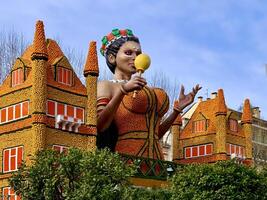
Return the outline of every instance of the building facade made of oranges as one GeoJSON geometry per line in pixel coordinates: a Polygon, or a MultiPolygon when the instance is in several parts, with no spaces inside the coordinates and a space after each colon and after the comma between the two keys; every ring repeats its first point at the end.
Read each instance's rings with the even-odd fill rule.
{"type": "MultiPolygon", "coordinates": [[[[50,148],[61,152],[66,150],[70,147],[76,147],[87,150],[94,150],[96,146],[96,123],[97,119],[96,110],[96,92],[98,72],[98,62],[95,42],[90,42],[88,54],[84,69],[86,83],[85,87],[80,81],[69,62],[56,42],[50,39],[46,39],[43,22],[37,21],[33,44],[28,47],[21,57],[16,59],[10,73],[0,87],[0,188],[2,194],[16,200],[20,199],[8,185],[8,179],[14,171],[16,171],[23,161],[30,165],[30,157],[40,150],[50,148]]],[[[223,91],[219,90],[217,97],[208,101],[204,101],[200,103],[185,127],[181,130],[182,122],[181,115],[177,118],[172,127],[173,141],[173,160],[178,163],[207,162],[212,162],[229,159],[233,153],[247,163],[251,163],[251,117],[249,101],[246,99],[241,124],[237,123],[237,115],[226,108],[223,91]]],[[[137,185],[150,186],[158,186],[167,182],[148,179],[133,179],[133,183],[137,185]]]]}
{"type": "Polygon", "coordinates": [[[41,149],[50,148],[60,151],[66,151],[69,147],[74,146],[82,149],[91,150],[96,149],[96,88],[98,73],[98,67],[96,49],[96,42],[91,42],[87,59],[84,70],[84,75],[86,79],[86,86],[83,85],[75,73],[67,58],[64,55],[57,43],[53,40],[45,38],[44,24],[38,20],[36,27],[33,44],[28,47],[21,57],[16,59],[10,73],[0,87],[0,176],[0,183],[1,193],[6,196],[9,195],[11,199],[19,199],[8,184],[8,180],[12,172],[16,171],[23,161],[30,164],[30,156],[34,154],[41,149]]]}
{"type": "Polygon", "coordinates": [[[186,123],[182,127],[182,117],[180,116],[176,121],[172,127],[173,141],[173,160],[178,163],[184,164],[191,163],[210,163],[222,160],[226,160],[234,158],[239,162],[250,164],[252,163],[252,117],[249,100],[245,100],[240,124],[240,118],[237,113],[227,108],[225,101],[223,90],[219,88],[218,93],[215,93],[213,98],[205,101],[201,101],[195,104],[192,108],[193,110],[188,119],[183,119],[186,123]]]}

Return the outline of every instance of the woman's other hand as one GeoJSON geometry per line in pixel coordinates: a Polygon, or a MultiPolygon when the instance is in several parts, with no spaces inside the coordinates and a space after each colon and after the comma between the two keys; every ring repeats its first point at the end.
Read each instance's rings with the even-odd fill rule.
{"type": "Polygon", "coordinates": [[[202,87],[198,86],[200,85],[198,84],[194,87],[193,87],[192,91],[189,93],[185,95],[184,92],[185,90],[183,85],[182,84],[179,96],[179,99],[175,101],[174,105],[174,109],[180,112],[182,112],[182,110],[193,102],[195,97],[197,93],[202,87]]]}

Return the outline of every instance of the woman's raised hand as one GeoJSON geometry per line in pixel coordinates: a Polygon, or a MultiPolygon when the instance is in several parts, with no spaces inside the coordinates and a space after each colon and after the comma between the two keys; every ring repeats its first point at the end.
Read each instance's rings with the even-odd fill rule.
{"type": "Polygon", "coordinates": [[[194,101],[195,96],[197,93],[202,87],[198,86],[200,85],[198,84],[194,87],[193,87],[192,91],[189,93],[185,95],[184,92],[185,90],[183,85],[182,84],[179,96],[179,99],[175,101],[174,106],[174,110],[176,110],[180,112],[182,112],[183,109],[189,105],[194,101]]]}
{"type": "Polygon", "coordinates": [[[131,92],[137,90],[141,90],[147,83],[145,79],[143,77],[139,76],[132,76],[132,77],[128,82],[123,85],[123,89],[127,92],[131,92]]]}

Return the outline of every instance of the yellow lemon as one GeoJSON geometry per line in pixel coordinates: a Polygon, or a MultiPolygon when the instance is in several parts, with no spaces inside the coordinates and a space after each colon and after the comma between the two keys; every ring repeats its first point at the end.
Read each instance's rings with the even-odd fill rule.
{"type": "Polygon", "coordinates": [[[139,54],[135,59],[134,63],[137,71],[141,71],[142,73],[147,69],[149,68],[151,62],[150,57],[146,54],[139,54]]]}

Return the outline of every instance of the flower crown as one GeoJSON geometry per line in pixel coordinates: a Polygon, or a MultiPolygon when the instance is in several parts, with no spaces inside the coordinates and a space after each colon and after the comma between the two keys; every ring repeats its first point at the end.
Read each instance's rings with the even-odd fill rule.
{"type": "Polygon", "coordinates": [[[101,53],[104,57],[104,55],[106,51],[108,46],[110,45],[116,40],[123,37],[129,37],[134,36],[132,30],[128,29],[122,30],[117,29],[113,29],[112,32],[102,38],[102,46],[100,50],[101,53]]]}

